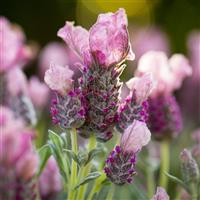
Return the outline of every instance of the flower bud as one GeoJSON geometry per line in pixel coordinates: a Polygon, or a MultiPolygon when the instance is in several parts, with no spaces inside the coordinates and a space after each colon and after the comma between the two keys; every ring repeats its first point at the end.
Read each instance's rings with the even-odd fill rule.
{"type": "Polygon", "coordinates": [[[156,193],[152,198],[151,200],[169,200],[169,197],[167,193],[164,188],[160,187],[157,187],[157,189],[156,193]]]}
{"type": "Polygon", "coordinates": [[[197,183],[198,182],[200,177],[199,175],[199,171],[198,166],[196,162],[192,156],[189,150],[185,149],[181,152],[180,156],[182,172],[182,174],[184,182],[188,184],[188,183],[195,182],[197,183]]]}
{"type": "Polygon", "coordinates": [[[51,114],[53,123],[58,125],[65,130],[69,128],[79,128],[85,121],[85,109],[83,105],[82,98],[80,91],[71,91],[67,93],[69,94],[63,96],[57,93],[56,96],[56,98],[52,100],[51,107],[51,114]]]}

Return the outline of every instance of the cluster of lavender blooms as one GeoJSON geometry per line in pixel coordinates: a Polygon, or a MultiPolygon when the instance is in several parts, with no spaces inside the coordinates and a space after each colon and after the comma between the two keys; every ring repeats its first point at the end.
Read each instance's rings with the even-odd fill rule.
{"type": "Polygon", "coordinates": [[[180,88],[184,79],[192,74],[192,69],[187,59],[181,54],[174,54],[169,60],[164,52],[156,51],[151,51],[146,53],[140,58],[136,72],[136,76],[142,76],[144,73],[151,72],[156,83],[156,89],[152,92],[148,101],[148,107],[149,115],[147,123],[150,129],[154,135],[157,139],[162,139],[168,137],[176,136],[182,129],[182,118],[179,106],[173,94],[174,91],[180,88]]]}
{"type": "Polygon", "coordinates": [[[48,99],[49,91],[48,87],[43,83],[41,83],[37,77],[33,77],[29,80],[27,80],[26,76],[22,70],[22,69],[34,56],[33,48],[25,44],[25,36],[19,26],[11,24],[6,18],[0,16],[0,36],[1,34],[0,43],[2,52],[0,59],[0,84],[1,88],[0,96],[1,104],[11,108],[14,112],[16,118],[23,117],[25,121],[29,124],[35,125],[36,121],[35,108],[39,110],[42,107],[46,104],[48,99]],[[40,96],[40,98],[37,97],[40,96]]]}
{"type": "Polygon", "coordinates": [[[55,63],[51,64],[50,68],[46,71],[44,80],[51,90],[55,91],[55,97],[52,101],[51,110],[52,119],[54,124],[58,124],[63,129],[67,129],[76,128],[81,136],[85,137],[89,137],[91,133],[95,134],[97,139],[101,141],[106,141],[111,138],[115,127],[122,133],[120,145],[115,147],[107,159],[104,170],[108,178],[116,184],[132,183],[132,177],[135,173],[135,166],[137,153],[149,142],[151,134],[145,123],[147,116],[147,106],[146,101],[155,86],[151,74],[144,74],[144,76],[131,79],[128,84],[129,90],[120,100],[120,93],[121,85],[119,77],[125,67],[123,63],[126,60],[134,60],[134,55],[131,49],[127,28],[127,21],[124,9],[120,9],[115,13],[100,14],[95,24],[88,31],[79,26],[74,26],[73,22],[66,22],[65,26],[58,31],[58,35],[66,42],[68,46],[72,49],[79,55],[81,62],[76,64],[82,73],[81,77],[78,80],[78,84],[72,79],[73,71],[67,66],[61,66],[55,63]]]}
{"type": "MultiPolygon", "coordinates": [[[[28,81],[22,69],[29,60],[33,58],[33,54],[30,46],[25,45],[25,36],[19,26],[11,24],[6,18],[0,16],[0,46],[1,50],[0,63],[0,101],[0,133],[1,137],[0,160],[0,199],[13,200],[36,199],[38,187],[37,186],[37,172],[39,165],[39,157],[33,145],[33,139],[35,139],[36,133],[34,129],[29,127],[30,124],[34,125],[36,121],[35,111],[34,107],[38,109],[43,108],[47,101],[49,93],[49,88],[36,77],[32,77],[28,81]]],[[[49,190],[45,192],[45,195],[55,192],[61,184],[61,180],[58,172],[58,168],[56,163],[51,164],[52,162],[47,165],[46,173],[47,178],[53,176],[50,174],[51,168],[55,172],[54,179],[50,179],[53,186],[49,190]],[[49,169],[48,165],[51,165],[50,170],[49,169]]],[[[41,175],[40,186],[41,187],[46,184],[41,175]]]]}

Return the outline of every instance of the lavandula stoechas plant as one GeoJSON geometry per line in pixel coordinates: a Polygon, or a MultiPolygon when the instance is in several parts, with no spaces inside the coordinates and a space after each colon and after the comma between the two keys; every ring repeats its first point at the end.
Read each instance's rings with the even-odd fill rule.
{"type": "Polygon", "coordinates": [[[136,158],[138,153],[142,148],[143,146],[147,145],[150,140],[151,136],[151,134],[145,123],[140,121],[134,120],[134,122],[125,129],[121,137],[120,141],[120,145],[115,147],[113,151],[110,154],[106,161],[106,166],[105,164],[104,170],[108,178],[114,183],[120,185],[127,183],[131,183],[132,182],[132,178],[136,173],[135,164],[136,166],[136,158]]]}
{"type": "Polygon", "coordinates": [[[152,136],[157,139],[162,141],[161,146],[161,152],[160,185],[166,188],[167,184],[167,176],[163,173],[169,171],[169,140],[174,137],[181,132],[182,128],[182,118],[179,106],[173,94],[174,91],[180,88],[184,79],[192,73],[192,70],[187,59],[183,55],[179,54],[174,54],[169,60],[164,52],[156,51],[151,51],[146,53],[140,58],[136,72],[136,75],[139,76],[143,75],[144,73],[151,72],[155,81],[157,85],[155,90],[153,91],[148,100],[148,108],[149,114],[148,118],[147,123],[152,133],[152,136]]]}
{"type": "Polygon", "coordinates": [[[35,178],[38,165],[38,156],[34,150],[31,142],[32,134],[33,136],[32,130],[26,129],[23,122],[19,119],[15,119],[14,114],[10,109],[2,106],[0,108],[0,131],[1,137],[0,160],[0,199],[13,200],[23,200],[28,199],[32,200],[36,199],[36,182],[35,178]]]}
{"type": "Polygon", "coordinates": [[[58,34],[68,45],[72,49],[81,57],[82,63],[77,64],[82,72],[82,76],[79,80],[79,89],[84,102],[85,114],[84,113],[85,120],[84,124],[79,129],[80,134],[87,137],[93,132],[99,140],[108,141],[112,136],[116,116],[119,102],[118,103],[119,88],[120,90],[119,76],[122,72],[125,66],[122,63],[126,60],[133,60],[134,58],[129,42],[129,38],[127,28],[127,21],[124,9],[120,9],[115,13],[100,14],[96,23],[90,28],[89,32],[80,26],[74,26],[72,22],[66,22],[65,26],[58,31],[58,34]]]}

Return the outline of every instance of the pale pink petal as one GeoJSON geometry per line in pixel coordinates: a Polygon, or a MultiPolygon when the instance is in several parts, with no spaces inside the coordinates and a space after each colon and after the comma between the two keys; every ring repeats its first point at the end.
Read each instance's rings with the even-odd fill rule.
{"type": "Polygon", "coordinates": [[[140,77],[135,77],[129,80],[126,84],[130,90],[135,91],[136,93],[136,99],[138,104],[140,104],[148,98],[154,88],[155,88],[156,84],[151,73],[146,73],[140,77]]]}
{"type": "Polygon", "coordinates": [[[120,63],[126,59],[133,60],[134,58],[129,42],[129,38],[127,28],[127,22],[126,15],[124,9],[120,9],[115,13],[108,13],[99,15],[99,16],[96,23],[92,26],[90,30],[89,41],[90,48],[93,55],[99,64],[103,66],[108,67],[114,64],[116,64],[120,63]]]}
{"type": "Polygon", "coordinates": [[[172,72],[170,70],[167,56],[166,55],[164,52],[156,51],[150,51],[141,56],[141,57],[139,61],[137,70],[136,75],[140,76],[145,73],[151,72],[153,76],[153,79],[157,82],[157,86],[153,93],[158,93],[162,92],[167,93],[171,92],[173,88],[172,87],[172,83],[174,79],[172,72]]]}
{"type": "Polygon", "coordinates": [[[89,50],[89,35],[88,31],[80,26],[74,26],[74,22],[66,22],[65,26],[63,27],[59,30],[57,35],[63,39],[69,47],[73,50],[85,61],[85,56],[87,53],[87,59],[86,59],[88,63],[85,63],[89,65],[91,62],[91,60],[89,50]]]}
{"type": "Polygon", "coordinates": [[[173,84],[174,88],[175,89],[179,89],[181,86],[184,79],[188,76],[192,75],[192,67],[191,67],[187,58],[181,54],[174,54],[169,60],[169,66],[174,78],[173,84]]]}
{"type": "Polygon", "coordinates": [[[151,200],[169,200],[169,197],[167,193],[164,188],[160,187],[157,187],[157,189],[156,193],[151,200]]]}
{"type": "Polygon", "coordinates": [[[151,134],[145,123],[140,121],[135,120],[132,124],[128,126],[128,127],[124,132],[121,138],[120,145],[122,147],[123,151],[128,152],[133,152],[135,153],[141,150],[143,146],[147,145],[151,138],[151,134]]]}
{"type": "Polygon", "coordinates": [[[46,84],[48,85],[50,89],[54,90],[62,94],[63,95],[71,89],[72,85],[72,81],[73,71],[68,68],[68,66],[64,67],[58,65],[52,64],[48,70],[46,71],[44,79],[46,84]]]}

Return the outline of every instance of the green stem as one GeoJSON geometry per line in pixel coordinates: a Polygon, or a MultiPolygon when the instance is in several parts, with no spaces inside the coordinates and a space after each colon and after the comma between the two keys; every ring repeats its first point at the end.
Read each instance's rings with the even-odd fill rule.
{"type": "Polygon", "coordinates": [[[112,200],[114,195],[114,189],[115,185],[113,184],[112,183],[111,187],[108,192],[106,200],[112,200]]]}
{"type": "MultiPolygon", "coordinates": [[[[82,179],[88,175],[91,169],[91,162],[89,162],[86,166],[81,168],[80,176],[80,180],[82,179]]],[[[78,191],[77,200],[83,200],[85,196],[85,194],[87,190],[87,184],[85,184],[81,186],[80,187],[78,191]]],[[[88,152],[89,152],[96,147],[96,139],[94,135],[92,134],[90,137],[88,145],[88,152]]]]}
{"type": "MultiPolygon", "coordinates": [[[[75,192],[74,188],[76,184],[77,174],[77,163],[72,159],[71,165],[71,169],[70,184],[70,189],[68,199],[71,200],[75,200],[76,190],[75,192]]],[[[72,151],[76,154],[78,153],[77,138],[77,136],[76,129],[72,129],[71,134],[71,141],[72,151]]]]}
{"type": "Polygon", "coordinates": [[[155,190],[154,175],[154,172],[151,166],[147,167],[147,184],[148,196],[149,200],[154,194],[155,190]]]}
{"type": "Polygon", "coordinates": [[[169,149],[170,145],[169,140],[166,139],[161,142],[160,153],[161,159],[160,176],[160,180],[159,185],[163,187],[167,190],[168,182],[168,176],[165,175],[166,171],[167,173],[169,172],[170,162],[170,158],[169,149]]]}
{"type": "Polygon", "coordinates": [[[191,183],[190,187],[191,189],[191,194],[192,200],[198,200],[198,195],[197,184],[195,183],[191,183]]]}
{"type": "Polygon", "coordinates": [[[87,199],[88,200],[92,200],[93,197],[95,193],[99,192],[101,188],[101,184],[106,178],[106,176],[104,172],[100,177],[95,180],[94,187],[92,187],[92,188],[87,199]]]}

